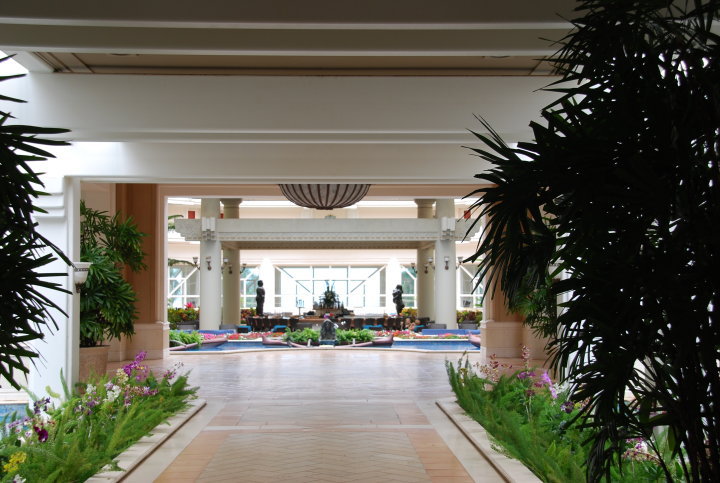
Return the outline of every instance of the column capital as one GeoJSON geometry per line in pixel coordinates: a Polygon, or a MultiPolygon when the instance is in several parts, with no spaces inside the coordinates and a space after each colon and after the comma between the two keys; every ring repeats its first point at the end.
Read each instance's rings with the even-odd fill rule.
{"type": "Polygon", "coordinates": [[[454,199],[438,199],[436,203],[436,218],[446,217],[451,218],[455,218],[455,208],[454,199]]]}
{"type": "Polygon", "coordinates": [[[433,218],[433,206],[435,202],[435,199],[415,199],[414,201],[417,206],[417,218],[433,218]]]}
{"type": "Polygon", "coordinates": [[[434,204],[436,200],[434,199],[414,199],[415,204],[420,208],[432,207],[434,204]]]}
{"type": "Polygon", "coordinates": [[[241,198],[221,198],[220,200],[224,208],[231,207],[237,207],[242,203],[243,199],[241,198]]]}
{"type": "Polygon", "coordinates": [[[242,198],[224,198],[219,200],[222,202],[223,208],[224,218],[229,219],[235,218],[239,218],[239,206],[242,202],[242,198]]]}

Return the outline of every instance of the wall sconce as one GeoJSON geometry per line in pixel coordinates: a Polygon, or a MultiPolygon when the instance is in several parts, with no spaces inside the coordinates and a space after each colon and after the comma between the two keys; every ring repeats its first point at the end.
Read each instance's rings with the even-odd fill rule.
{"type": "Polygon", "coordinates": [[[449,270],[449,256],[444,256],[444,268],[445,270],[449,270]]]}
{"type": "Polygon", "coordinates": [[[460,256],[458,256],[457,259],[457,263],[456,268],[458,268],[462,265],[464,257],[460,256]]]}
{"type": "Polygon", "coordinates": [[[240,275],[242,275],[246,269],[247,268],[247,264],[242,262],[241,267],[240,275]]]}
{"type": "Polygon", "coordinates": [[[199,258],[196,256],[192,258],[193,260],[193,265],[197,268],[199,268],[198,262],[199,258]]]}
{"type": "Polygon", "coordinates": [[[434,270],[435,269],[435,265],[433,263],[433,258],[431,257],[429,257],[426,264],[424,266],[424,273],[428,274],[428,270],[431,266],[434,270]]]}
{"type": "Polygon", "coordinates": [[[410,269],[413,275],[416,275],[417,273],[416,264],[415,262],[411,262],[411,267],[410,269]]]}
{"type": "Polygon", "coordinates": [[[91,262],[72,262],[73,270],[73,281],[75,285],[75,292],[80,293],[82,287],[85,283],[87,279],[89,273],[89,269],[92,264],[91,262]]]}
{"type": "Polygon", "coordinates": [[[233,268],[231,263],[229,262],[228,258],[223,258],[223,262],[222,269],[223,273],[226,269],[229,275],[233,273],[232,267],[233,268]]]}
{"type": "Polygon", "coordinates": [[[205,260],[207,264],[207,269],[208,271],[212,270],[211,263],[211,256],[207,256],[206,255],[205,260]]]}

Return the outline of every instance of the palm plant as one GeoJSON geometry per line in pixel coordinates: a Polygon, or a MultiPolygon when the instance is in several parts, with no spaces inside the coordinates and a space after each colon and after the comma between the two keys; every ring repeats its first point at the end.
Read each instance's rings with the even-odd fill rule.
{"type": "Polygon", "coordinates": [[[125,267],[134,272],[146,269],[143,261],[142,238],[146,235],[139,231],[131,217],[123,221],[118,213],[111,217],[105,212],[89,209],[82,200],[80,207],[81,221],[81,260],[92,263],[87,280],[81,290],[80,321],[80,347],[94,347],[104,340],[134,335],[134,321],[137,317],[135,304],[137,297],[132,285],[125,280],[123,273],[125,267]]]}
{"type": "MultiPolygon", "coordinates": [[[[40,355],[27,343],[43,338],[43,329],[58,328],[51,314],[55,310],[64,315],[63,311],[50,299],[42,293],[41,289],[67,292],[57,283],[51,281],[51,277],[68,276],[64,273],[39,273],[59,257],[69,265],[68,260],[56,246],[39,233],[32,215],[45,212],[33,204],[35,199],[42,195],[43,183],[30,166],[31,162],[44,160],[55,156],[37,146],[58,146],[68,144],[62,141],[46,139],[38,136],[49,136],[69,132],[64,129],[51,129],[7,123],[13,118],[9,113],[0,111],[0,217],[0,375],[16,388],[20,388],[13,371],[28,372],[23,358],[35,359],[40,355]]],[[[25,102],[18,99],[0,95],[0,101],[15,102],[25,102]]],[[[0,76],[0,82],[22,76],[0,76]]],[[[3,57],[0,62],[8,61],[9,57],[3,57]]]]}
{"type": "Polygon", "coordinates": [[[548,88],[559,93],[560,99],[543,109],[543,123],[531,123],[535,141],[510,146],[481,119],[489,134],[475,134],[490,148],[473,150],[495,166],[477,177],[492,185],[474,192],[482,196],[475,207],[490,219],[472,261],[480,261],[479,274],[502,289],[515,304],[525,297],[566,294],[569,300],[559,317],[540,317],[534,327],[554,337],[549,346],[554,367],[575,386],[574,399],[586,401],[583,423],[594,429],[587,475],[593,480],[609,473],[613,461],[619,461],[625,438],[649,436],[656,428],[667,425],[675,453],[686,453],[674,462],[659,460],[669,478],[669,464],[680,464],[688,481],[720,481],[720,374],[717,362],[720,345],[720,235],[717,228],[720,217],[720,47],[711,27],[720,15],[720,2],[714,0],[678,2],[649,0],[583,0],[577,10],[582,15],[552,60],[563,77],[548,88]],[[553,281],[552,265],[565,271],[565,280],[553,281]]]}

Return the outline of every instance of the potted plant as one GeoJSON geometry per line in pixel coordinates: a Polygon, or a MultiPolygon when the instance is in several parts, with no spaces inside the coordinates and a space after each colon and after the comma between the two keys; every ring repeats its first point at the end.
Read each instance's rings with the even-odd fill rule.
{"type": "MultiPolygon", "coordinates": [[[[81,290],[80,311],[80,334],[81,360],[84,354],[101,353],[90,356],[102,364],[106,364],[108,348],[97,349],[103,341],[124,336],[129,337],[134,334],[134,321],[137,317],[135,304],[137,299],[134,289],[124,278],[123,273],[126,268],[134,272],[147,268],[143,262],[144,255],[141,244],[145,234],[139,231],[131,217],[123,221],[117,212],[113,217],[106,213],[88,208],[82,200],[80,207],[81,223],[81,234],[80,238],[81,260],[92,263],[87,280],[81,290]]],[[[81,376],[91,368],[84,368],[81,362],[81,376]]],[[[104,368],[96,368],[97,373],[104,373],[104,368]]]]}

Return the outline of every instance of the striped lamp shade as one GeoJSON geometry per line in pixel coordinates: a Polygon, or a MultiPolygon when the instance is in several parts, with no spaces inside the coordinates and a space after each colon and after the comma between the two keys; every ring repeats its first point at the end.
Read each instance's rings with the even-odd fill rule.
{"type": "Polygon", "coordinates": [[[361,200],[368,192],[370,184],[280,184],[279,186],[284,196],[290,201],[299,206],[324,210],[330,210],[350,206],[361,200]]]}

